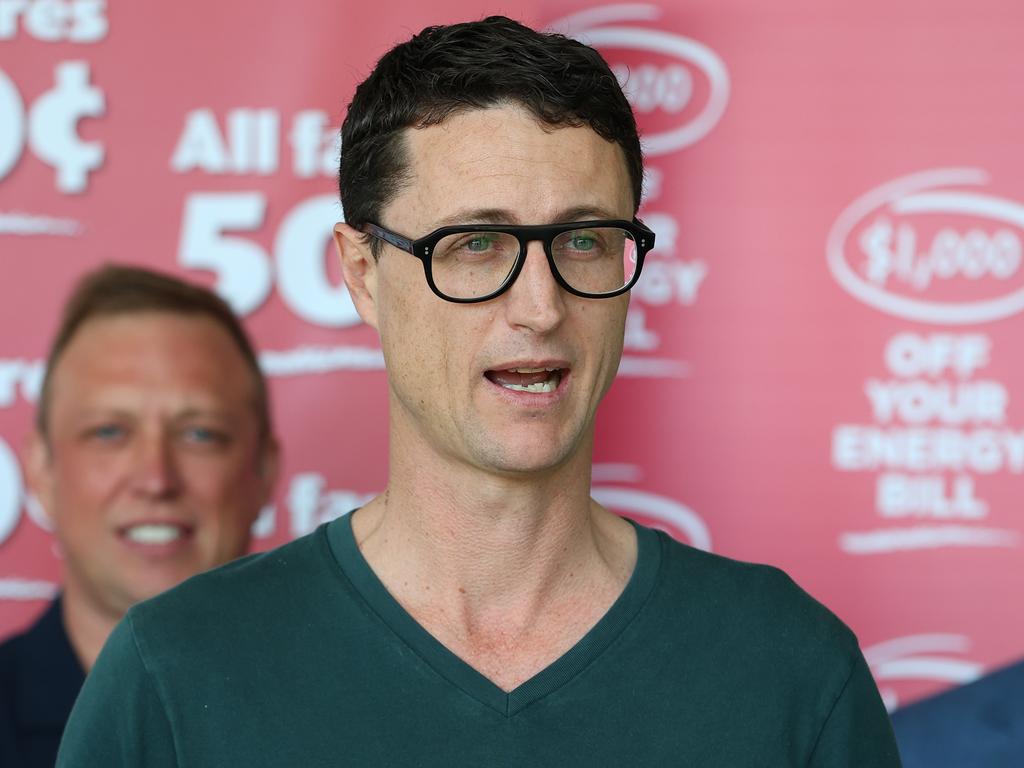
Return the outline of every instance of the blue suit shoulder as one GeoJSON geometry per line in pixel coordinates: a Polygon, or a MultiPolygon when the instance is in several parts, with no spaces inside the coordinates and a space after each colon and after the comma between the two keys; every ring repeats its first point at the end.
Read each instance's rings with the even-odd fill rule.
{"type": "Polygon", "coordinates": [[[893,714],[893,724],[906,768],[925,766],[932,768],[984,766],[995,768],[1024,766],[1024,659],[1016,663],[993,672],[973,682],[903,708],[893,714]]]}

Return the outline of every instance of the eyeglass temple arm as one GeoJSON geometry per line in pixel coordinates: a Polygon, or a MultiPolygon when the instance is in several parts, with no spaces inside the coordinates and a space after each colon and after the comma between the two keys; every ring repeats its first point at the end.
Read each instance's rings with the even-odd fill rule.
{"type": "Polygon", "coordinates": [[[386,242],[406,252],[413,253],[413,241],[370,222],[367,222],[361,227],[362,231],[386,242]]]}

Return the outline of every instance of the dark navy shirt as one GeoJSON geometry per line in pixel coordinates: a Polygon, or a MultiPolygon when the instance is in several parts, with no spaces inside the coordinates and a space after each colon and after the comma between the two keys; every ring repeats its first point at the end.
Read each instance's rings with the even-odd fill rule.
{"type": "Polygon", "coordinates": [[[4,768],[53,768],[66,721],[86,675],[71,646],[62,622],[59,596],[32,627],[0,644],[0,765],[4,768]]]}

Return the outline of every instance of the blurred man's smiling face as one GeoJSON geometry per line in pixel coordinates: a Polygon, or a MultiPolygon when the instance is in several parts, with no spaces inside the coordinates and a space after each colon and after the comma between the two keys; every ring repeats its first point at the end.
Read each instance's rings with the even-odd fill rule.
{"type": "Polygon", "coordinates": [[[254,376],[228,332],[210,317],[154,311],[91,318],[82,325],[59,358],[52,376],[47,433],[33,449],[32,487],[52,518],[65,562],[65,587],[114,616],[192,575],[245,553],[251,525],[270,494],[276,472],[275,449],[260,420],[254,376]]]}

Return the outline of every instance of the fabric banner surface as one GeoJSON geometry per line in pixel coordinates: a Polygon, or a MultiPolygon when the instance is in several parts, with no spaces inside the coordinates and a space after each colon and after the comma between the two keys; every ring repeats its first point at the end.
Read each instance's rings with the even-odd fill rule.
{"type": "Polygon", "coordinates": [[[1024,363],[1016,356],[1024,319],[1024,154],[1019,149],[1024,113],[1024,5],[1008,0],[820,4],[802,0],[704,0],[601,4],[564,0],[501,2],[383,0],[373,4],[308,0],[264,9],[245,2],[108,3],[103,0],[0,0],[0,500],[0,637],[27,625],[59,584],[61,564],[44,514],[26,491],[20,453],[30,429],[47,350],[64,297],[83,271],[109,260],[165,269],[214,288],[241,314],[258,344],[284,448],[284,466],[276,497],[254,527],[258,550],[277,545],[359,505],[383,487],[386,475],[386,381],[378,338],[358,317],[340,279],[329,234],[342,215],[335,188],[338,126],[355,85],[390,46],[425,26],[503,13],[582,39],[601,50],[624,86],[640,123],[649,170],[640,216],[658,235],[632,296],[622,366],[599,416],[592,494],[600,503],[706,550],[781,567],[855,629],[889,707],[896,707],[1024,655],[1024,613],[1014,606],[1024,589],[1024,522],[1020,502],[1024,464],[1024,363]]]}

